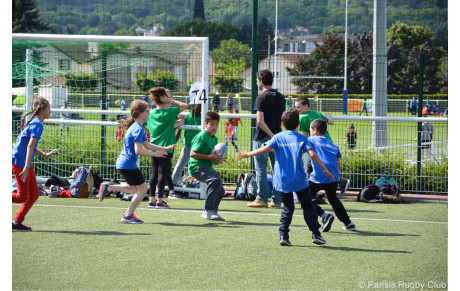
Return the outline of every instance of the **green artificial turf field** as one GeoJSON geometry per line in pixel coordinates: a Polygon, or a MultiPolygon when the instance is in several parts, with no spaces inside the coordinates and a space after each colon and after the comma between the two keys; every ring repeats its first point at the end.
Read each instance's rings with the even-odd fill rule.
{"type": "MultiPolygon", "coordinates": [[[[225,198],[220,205],[220,212],[226,222],[210,222],[200,217],[204,200],[186,199],[168,201],[172,209],[166,210],[149,209],[146,202],[142,202],[135,214],[146,223],[139,225],[122,224],[119,220],[130,202],[108,197],[101,204],[97,199],[51,198],[42,195],[31,210],[23,223],[32,227],[34,232],[12,233],[12,290],[48,289],[57,290],[82,289],[86,290],[207,289],[243,289],[274,290],[278,289],[315,290],[409,289],[447,288],[447,203],[366,204],[347,199],[342,200],[358,230],[354,232],[342,230],[342,223],[336,219],[330,231],[322,234],[328,243],[323,246],[314,245],[298,204],[291,227],[290,239],[293,247],[281,247],[278,242],[280,209],[251,209],[246,207],[247,202],[225,198]]],[[[12,204],[12,217],[20,205],[12,204]]],[[[330,205],[324,205],[325,211],[332,211],[330,205]]]]}

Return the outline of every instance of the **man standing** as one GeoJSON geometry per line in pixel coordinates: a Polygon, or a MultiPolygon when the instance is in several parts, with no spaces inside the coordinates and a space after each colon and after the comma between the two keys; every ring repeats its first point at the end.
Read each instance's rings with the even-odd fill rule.
{"type": "MultiPolygon", "coordinates": [[[[67,131],[68,136],[69,135],[70,129],[70,125],[68,124],[61,124],[61,127],[59,136],[62,136],[63,130],[65,127],[67,131]]],[[[60,115],[60,119],[63,120],[70,120],[71,118],[70,113],[61,113],[60,115]]],[[[69,102],[65,101],[63,107],[62,105],[61,109],[71,109],[68,105],[68,103],[69,102]]]]}
{"type": "MultiPolygon", "coordinates": [[[[281,117],[285,109],[285,100],[284,96],[272,88],[273,80],[273,75],[271,71],[267,70],[261,70],[256,73],[257,79],[257,85],[262,92],[256,99],[254,109],[256,111],[257,121],[255,136],[253,143],[253,150],[263,147],[265,143],[269,140],[276,134],[282,131],[281,126],[281,117]]],[[[274,168],[275,160],[275,156],[273,152],[269,152],[254,157],[256,174],[257,196],[253,202],[247,204],[248,207],[267,207],[269,193],[267,175],[267,164],[269,157],[272,169],[274,168]]],[[[269,206],[273,208],[281,208],[281,194],[277,190],[273,189],[272,201],[269,206]]]]}
{"type": "Polygon", "coordinates": [[[212,100],[213,110],[213,111],[218,112],[219,112],[220,99],[219,92],[216,92],[216,93],[212,100]]]}

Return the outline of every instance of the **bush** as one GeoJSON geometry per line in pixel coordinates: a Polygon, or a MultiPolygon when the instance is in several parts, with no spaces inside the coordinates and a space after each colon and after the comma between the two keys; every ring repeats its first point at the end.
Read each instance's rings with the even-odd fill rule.
{"type": "Polygon", "coordinates": [[[99,80],[98,76],[91,74],[66,74],[65,76],[64,74],[65,80],[65,85],[71,88],[77,89],[80,90],[87,90],[98,89],[98,86],[99,80]]]}
{"type": "Polygon", "coordinates": [[[178,81],[176,76],[172,73],[168,71],[164,71],[157,69],[156,72],[150,71],[149,76],[145,76],[145,73],[143,72],[136,73],[136,80],[134,81],[135,87],[137,87],[141,90],[145,92],[149,90],[150,88],[155,87],[164,87],[171,90],[171,91],[175,91],[177,87],[178,81]]]}

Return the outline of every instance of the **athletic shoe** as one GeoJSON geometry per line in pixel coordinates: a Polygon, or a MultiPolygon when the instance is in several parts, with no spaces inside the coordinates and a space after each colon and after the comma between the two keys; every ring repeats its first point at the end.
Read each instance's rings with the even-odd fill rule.
{"type": "Polygon", "coordinates": [[[32,231],[32,228],[24,225],[21,223],[19,223],[15,221],[13,221],[12,224],[12,230],[13,232],[18,231],[32,231]]]}
{"type": "Polygon", "coordinates": [[[156,208],[156,202],[154,203],[149,202],[148,207],[151,208],[156,208]]]}
{"type": "Polygon", "coordinates": [[[281,205],[280,204],[276,204],[273,202],[272,201],[269,205],[270,208],[280,209],[281,207],[281,205]]]}
{"type": "Polygon", "coordinates": [[[99,200],[102,201],[103,201],[106,196],[109,192],[108,190],[109,184],[107,183],[101,183],[99,190],[98,197],[99,195],[99,200]]]}
{"type": "Polygon", "coordinates": [[[313,234],[312,237],[312,241],[314,244],[321,245],[326,244],[326,242],[323,237],[319,234],[313,234]]]}
{"type": "Polygon", "coordinates": [[[172,199],[184,199],[187,197],[183,195],[178,192],[174,191],[173,193],[170,193],[169,198],[172,199]]]}
{"type": "Polygon", "coordinates": [[[340,196],[341,196],[345,193],[349,186],[350,182],[350,180],[346,179],[341,179],[339,185],[340,192],[340,196]]]}
{"type": "Polygon", "coordinates": [[[289,240],[289,238],[286,238],[282,236],[280,236],[280,242],[279,242],[281,246],[292,246],[292,245],[289,240]]]}
{"type": "Polygon", "coordinates": [[[133,214],[132,213],[132,217],[137,221],[141,221],[139,222],[142,223],[144,222],[138,218],[133,214]]]}
{"type": "Polygon", "coordinates": [[[322,219],[323,226],[322,229],[323,232],[328,232],[330,229],[333,222],[335,218],[332,213],[327,213],[325,217],[323,218],[322,219]]]}
{"type": "Polygon", "coordinates": [[[134,215],[130,215],[128,216],[122,215],[121,221],[125,223],[134,224],[142,224],[143,222],[143,221],[134,217],[134,215]]]}
{"type": "Polygon", "coordinates": [[[212,220],[221,221],[225,221],[225,219],[219,215],[216,211],[212,211],[214,212],[212,213],[210,219],[212,220]]]}
{"type": "Polygon", "coordinates": [[[169,209],[170,207],[164,200],[160,202],[158,201],[157,200],[156,207],[154,208],[161,209],[169,209]]]}
{"type": "Polygon", "coordinates": [[[206,219],[208,220],[225,221],[225,219],[223,218],[214,211],[212,210],[204,210],[201,216],[201,217],[206,219]]]}
{"type": "Polygon", "coordinates": [[[352,231],[356,231],[356,228],[354,223],[352,222],[351,221],[348,225],[341,227],[345,230],[352,231]]]}
{"type": "Polygon", "coordinates": [[[268,206],[269,205],[265,202],[261,200],[256,198],[253,202],[247,204],[247,207],[258,208],[267,208],[268,206]]]}

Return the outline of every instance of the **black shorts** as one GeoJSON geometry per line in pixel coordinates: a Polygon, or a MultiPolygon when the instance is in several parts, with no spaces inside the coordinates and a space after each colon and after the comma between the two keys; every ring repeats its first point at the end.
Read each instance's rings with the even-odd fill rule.
{"type": "Polygon", "coordinates": [[[118,169],[118,170],[127,183],[131,186],[136,186],[141,185],[145,183],[145,180],[143,176],[141,171],[138,169],[118,169]]]}

